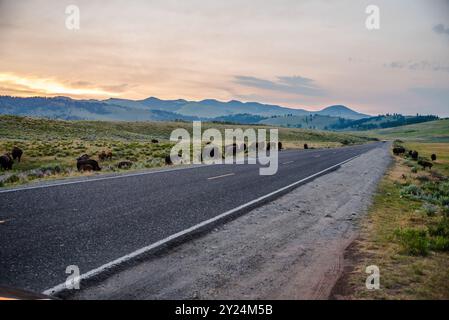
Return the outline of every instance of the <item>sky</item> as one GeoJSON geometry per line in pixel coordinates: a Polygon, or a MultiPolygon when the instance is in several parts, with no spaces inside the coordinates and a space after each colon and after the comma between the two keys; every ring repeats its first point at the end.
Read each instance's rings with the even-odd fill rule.
{"type": "Polygon", "coordinates": [[[254,101],[310,110],[317,110],[330,105],[343,104],[358,111],[374,115],[388,113],[449,115],[449,0],[338,0],[140,0],[0,0],[0,95],[29,96],[68,96],[78,99],[105,99],[110,97],[134,99],[142,99],[153,96],[163,99],[201,100],[205,99],[254,101]],[[379,7],[379,29],[369,30],[365,23],[369,15],[365,11],[370,4],[379,7]],[[76,5],[80,11],[79,29],[67,28],[66,21],[70,15],[65,12],[68,5],[76,5]]]}

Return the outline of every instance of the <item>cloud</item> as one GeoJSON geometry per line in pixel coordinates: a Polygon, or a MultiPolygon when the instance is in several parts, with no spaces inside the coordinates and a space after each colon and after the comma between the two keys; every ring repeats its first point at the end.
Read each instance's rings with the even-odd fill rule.
{"type": "Polygon", "coordinates": [[[385,62],[384,67],[394,69],[404,69],[413,70],[436,71],[449,72],[449,65],[442,65],[438,63],[434,63],[424,60],[420,61],[409,61],[405,62],[399,61],[394,61],[390,63],[386,63],[385,62]]]}
{"type": "Polygon", "coordinates": [[[283,76],[277,77],[277,81],[273,81],[249,76],[235,76],[235,83],[245,86],[250,87],[266,90],[281,92],[292,94],[308,96],[325,96],[325,91],[321,88],[314,84],[314,80],[298,76],[283,76]]]}
{"type": "Polygon", "coordinates": [[[433,27],[433,31],[438,34],[444,34],[449,35],[449,27],[446,28],[443,24],[438,24],[433,27]]]}

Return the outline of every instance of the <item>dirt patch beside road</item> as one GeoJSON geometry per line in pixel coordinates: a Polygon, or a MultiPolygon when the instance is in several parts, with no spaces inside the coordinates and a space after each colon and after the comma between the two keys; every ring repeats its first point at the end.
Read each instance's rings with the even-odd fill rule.
{"type": "Polygon", "coordinates": [[[163,255],[117,273],[101,283],[76,292],[72,299],[326,299],[342,271],[342,256],[345,249],[356,236],[356,221],[366,210],[379,180],[383,175],[391,160],[387,143],[381,148],[377,148],[345,164],[338,170],[306,184],[270,203],[254,210],[202,237],[183,244],[163,255]]]}

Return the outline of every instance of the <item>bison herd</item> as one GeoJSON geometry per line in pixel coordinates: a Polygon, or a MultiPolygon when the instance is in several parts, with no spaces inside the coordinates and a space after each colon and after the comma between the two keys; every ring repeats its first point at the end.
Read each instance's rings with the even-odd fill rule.
{"type": "Polygon", "coordinates": [[[1,156],[0,157],[0,165],[1,169],[6,170],[12,170],[13,165],[16,160],[20,163],[23,152],[20,148],[16,147],[15,146],[9,154],[9,152],[1,156]]]}
{"type": "MultiPolygon", "coordinates": [[[[88,171],[101,171],[101,166],[100,168],[99,161],[112,160],[113,156],[112,152],[103,150],[98,155],[98,160],[94,160],[87,154],[82,155],[76,159],[76,166],[79,172],[88,171]]],[[[249,146],[245,143],[239,145],[235,143],[226,147],[226,153],[235,155],[240,152],[246,152],[249,150],[257,151],[260,149],[268,151],[275,149],[276,144],[270,143],[266,144],[257,142],[249,146]]],[[[4,170],[12,170],[14,161],[20,162],[24,151],[17,147],[14,147],[11,151],[0,156],[0,168],[4,170]]],[[[116,167],[120,169],[128,169],[133,166],[133,162],[127,160],[117,163],[116,167]]],[[[216,153],[221,154],[220,150],[216,147],[209,148],[209,157],[214,158],[216,153]]],[[[173,164],[169,154],[165,158],[165,164],[169,166],[173,164]]],[[[283,148],[282,142],[277,142],[277,150],[282,150],[283,148]]],[[[151,142],[155,144],[160,142],[154,138],[151,142]]],[[[304,145],[306,150],[308,145],[304,145]]],[[[210,142],[205,145],[210,145],[210,142]]],[[[183,155],[179,154],[180,158],[183,155]]]]}
{"type": "MultiPolygon", "coordinates": [[[[397,146],[393,148],[393,151],[394,155],[398,155],[397,156],[406,154],[407,157],[417,162],[423,169],[424,170],[427,168],[432,169],[433,165],[433,163],[428,160],[424,158],[420,157],[418,151],[414,150],[409,150],[407,153],[407,150],[402,146],[397,146]]],[[[432,154],[431,157],[432,162],[437,160],[437,158],[436,154],[432,154]]]]}

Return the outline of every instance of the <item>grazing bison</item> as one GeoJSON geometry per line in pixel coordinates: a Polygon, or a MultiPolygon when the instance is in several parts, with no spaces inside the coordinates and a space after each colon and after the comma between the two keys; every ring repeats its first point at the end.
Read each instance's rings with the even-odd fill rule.
{"type": "Polygon", "coordinates": [[[87,154],[85,154],[83,155],[78,158],[77,157],[77,161],[89,160],[90,158],[91,157],[87,154]]]}
{"type": "Polygon", "coordinates": [[[220,149],[216,146],[211,145],[207,145],[203,150],[201,154],[201,161],[208,160],[208,161],[217,159],[223,157],[223,155],[221,155],[220,149]]]}
{"type": "Polygon", "coordinates": [[[437,158],[436,154],[432,154],[431,156],[431,160],[434,161],[438,160],[437,159],[437,158]]]}
{"type": "Polygon", "coordinates": [[[92,165],[90,164],[80,164],[78,168],[78,169],[80,172],[87,171],[94,171],[94,169],[92,165]]]}
{"type": "Polygon", "coordinates": [[[19,163],[20,163],[22,155],[23,155],[23,151],[19,148],[18,147],[14,147],[11,152],[13,160],[16,160],[17,159],[19,163]]]}
{"type": "Polygon", "coordinates": [[[98,155],[100,161],[103,161],[107,159],[110,160],[112,160],[112,156],[113,156],[111,151],[102,151],[99,155],[99,157],[98,155]]]}
{"type": "Polygon", "coordinates": [[[400,155],[405,153],[406,151],[404,147],[397,147],[393,148],[393,153],[396,155],[400,155]]]}
{"type": "Polygon", "coordinates": [[[417,151],[413,151],[411,156],[413,160],[418,160],[419,154],[417,151]]]}
{"type": "Polygon", "coordinates": [[[411,150],[409,150],[408,154],[411,158],[412,157],[413,151],[411,150]]]}
{"type": "Polygon", "coordinates": [[[284,149],[283,148],[282,142],[278,142],[278,149],[280,150],[284,149]]]}
{"type": "Polygon", "coordinates": [[[158,144],[160,142],[156,139],[153,139],[150,141],[154,144],[158,144]]]}
{"type": "Polygon", "coordinates": [[[229,155],[232,151],[232,156],[236,156],[238,151],[239,151],[239,147],[238,147],[237,143],[233,143],[232,145],[226,147],[226,155],[229,155]]]}
{"type": "Polygon", "coordinates": [[[305,145],[304,143],[304,149],[309,149],[307,142],[305,145]]]}
{"type": "Polygon", "coordinates": [[[0,167],[4,170],[12,170],[13,162],[13,160],[10,154],[9,153],[3,154],[5,155],[0,156],[0,167]]]}
{"type": "Polygon", "coordinates": [[[432,163],[426,160],[421,159],[421,160],[418,161],[418,164],[423,167],[424,170],[428,167],[430,171],[433,165],[432,163]]]}
{"type": "Polygon", "coordinates": [[[77,167],[78,171],[101,171],[101,168],[96,160],[90,159],[82,159],[78,158],[77,163],[77,167]]]}
{"type": "Polygon", "coordinates": [[[173,165],[173,163],[171,159],[171,156],[169,155],[168,154],[165,158],[165,164],[168,165],[173,165]]]}
{"type": "Polygon", "coordinates": [[[256,143],[256,149],[259,150],[259,149],[263,150],[267,147],[264,146],[266,146],[265,142],[259,142],[261,143],[256,143]]]}
{"type": "Polygon", "coordinates": [[[129,161],[122,161],[118,163],[117,166],[120,169],[129,169],[133,164],[133,162],[129,161]]]}

